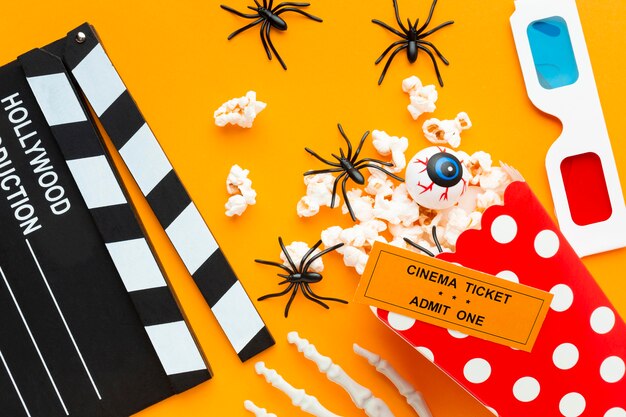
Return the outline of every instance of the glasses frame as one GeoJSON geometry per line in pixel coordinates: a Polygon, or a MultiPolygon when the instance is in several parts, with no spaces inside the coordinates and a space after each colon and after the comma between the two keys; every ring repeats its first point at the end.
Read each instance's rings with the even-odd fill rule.
{"type": "Polygon", "coordinates": [[[538,109],[559,119],[563,127],[561,134],[548,149],[545,163],[556,215],[561,231],[580,257],[626,247],[626,208],[617,169],[584,36],[575,0],[517,0],[515,4],[516,9],[510,19],[514,39],[528,96],[538,109]],[[612,212],[607,220],[581,226],[573,220],[561,171],[561,163],[567,158],[592,152],[600,158],[612,212]],[[577,80],[571,84],[551,89],[547,89],[540,84],[528,36],[528,28],[532,23],[553,17],[560,17],[566,22],[579,74],[577,80]]]}

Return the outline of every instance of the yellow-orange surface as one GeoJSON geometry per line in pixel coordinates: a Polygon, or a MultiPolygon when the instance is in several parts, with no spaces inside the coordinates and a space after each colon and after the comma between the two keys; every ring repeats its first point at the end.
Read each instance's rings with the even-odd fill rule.
{"type": "MultiPolygon", "coordinates": [[[[58,38],[86,20],[96,27],[111,57],[250,295],[254,298],[277,290],[275,270],[254,263],[253,258],[278,259],[277,237],[314,243],[324,227],[350,224],[348,217],[327,209],[315,218],[298,219],[294,206],[305,190],[301,173],[321,165],[302,150],[307,145],[326,155],[341,145],[335,124],[340,121],[354,141],[366,130],[378,129],[411,139],[407,156],[428,145],[421,133],[421,121],[413,121],[407,111],[408,97],[400,89],[401,80],[415,73],[427,84],[437,82],[426,55],[410,66],[402,54],[395,59],[382,86],[376,84],[382,66],[374,66],[374,60],[396,37],[369,22],[374,17],[393,24],[392,0],[360,1],[315,0],[309,11],[324,18],[322,25],[291,13],[287,33],[273,33],[273,40],[290,69],[284,72],[277,61],[267,61],[256,28],[227,42],[227,35],[247,22],[220,9],[220,1],[35,0],[28,2],[4,1],[0,14],[0,62],[8,62],[21,53],[58,38]],[[243,95],[253,89],[268,105],[251,130],[215,127],[212,112],[225,100],[243,95]],[[235,162],[249,170],[259,201],[239,219],[224,216],[226,174],[235,162]]],[[[256,303],[277,341],[276,346],[247,363],[241,365],[188,274],[126,173],[124,175],[178,296],[216,375],[213,380],[140,413],[140,417],[246,416],[242,401],[249,399],[283,417],[306,415],[254,373],[253,363],[261,359],[298,387],[304,387],[335,413],[346,416],[364,415],[352,405],[346,394],[330,382],[285,341],[287,332],[295,329],[386,402],[399,417],[413,414],[391,385],[351,351],[354,342],[383,355],[424,394],[435,416],[488,417],[490,412],[376,320],[366,305],[333,305],[329,312],[301,299],[296,300],[288,319],[282,318],[285,298],[256,303]]],[[[453,118],[460,110],[469,113],[475,127],[463,133],[462,149],[469,153],[482,149],[520,169],[549,212],[553,212],[544,166],[546,151],[561,129],[558,121],[535,110],[526,95],[508,20],[514,9],[512,0],[465,1],[440,0],[432,23],[453,19],[457,22],[431,37],[452,64],[441,69],[446,85],[440,89],[435,118],[453,118]]],[[[622,0],[579,0],[578,5],[622,183],[626,189],[626,128],[623,111],[626,86],[624,79],[626,6],[622,0]]],[[[583,260],[622,315],[626,315],[625,249],[583,260]]],[[[359,276],[344,267],[338,255],[326,257],[325,279],[315,286],[319,293],[351,299],[359,276]]],[[[402,16],[424,18],[430,4],[427,0],[401,0],[402,16]]],[[[228,4],[242,10],[250,1],[228,0],[228,4]]],[[[374,156],[374,149],[368,141],[364,153],[374,156]]]]}

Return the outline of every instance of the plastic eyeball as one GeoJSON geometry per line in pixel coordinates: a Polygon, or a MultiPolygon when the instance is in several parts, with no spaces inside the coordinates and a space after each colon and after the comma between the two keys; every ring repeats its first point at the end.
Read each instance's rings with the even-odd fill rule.
{"type": "Polygon", "coordinates": [[[411,196],[420,206],[437,210],[449,208],[456,204],[465,192],[469,176],[454,151],[448,148],[436,146],[423,149],[412,158],[407,165],[405,178],[408,192],[411,196]]]}

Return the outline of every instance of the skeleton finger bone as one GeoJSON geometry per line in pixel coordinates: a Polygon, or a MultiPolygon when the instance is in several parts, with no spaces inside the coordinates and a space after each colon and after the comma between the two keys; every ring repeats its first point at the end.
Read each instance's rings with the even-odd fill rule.
{"type": "Polygon", "coordinates": [[[388,378],[396,387],[402,396],[406,398],[408,404],[415,410],[419,417],[432,417],[432,414],[420,392],[417,392],[411,384],[399,375],[397,371],[384,359],[378,355],[367,350],[355,343],[352,348],[356,354],[364,358],[379,372],[388,378]]]}
{"type": "Polygon", "coordinates": [[[277,417],[277,415],[272,413],[267,412],[267,410],[263,408],[261,408],[255,405],[252,401],[248,400],[247,399],[244,403],[244,407],[249,411],[254,414],[255,414],[256,417],[277,417]]]}
{"type": "Polygon", "coordinates": [[[394,417],[387,405],[380,399],[374,396],[370,390],[354,381],[341,367],[334,363],[331,358],[321,355],[313,345],[307,340],[299,337],[298,332],[290,332],[288,335],[288,341],[296,346],[299,352],[303,353],[306,358],[314,362],[317,366],[320,372],[325,373],[328,379],[342,387],[350,396],[355,405],[360,409],[364,410],[369,417],[394,417]]]}
{"type": "Polygon", "coordinates": [[[266,367],[264,362],[259,362],[255,364],[255,369],[258,374],[264,377],[267,382],[271,385],[284,393],[292,400],[292,404],[305,412],[313,415],[317,417],[341,417],[326,409],[314,396],[309,395],[302,389],[297,389],[291,385],[280,375],[274,370],[266,367]]]}

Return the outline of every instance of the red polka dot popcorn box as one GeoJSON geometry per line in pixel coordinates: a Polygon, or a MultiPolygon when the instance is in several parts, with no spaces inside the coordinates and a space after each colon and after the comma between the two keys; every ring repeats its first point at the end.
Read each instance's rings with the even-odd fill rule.
{"type": "MultiPolygon", "coordinates": [[[[437,325],[407,317],[401,308],[394,312],[372,307],[378,318],[485,404],[494,414],[502,417],[557,416],[626,417],[626,325],[525,182],[517,181],[510,184],[504,193],[504,204],[491,207],[484,212],[480,229],[465,231],[458,239],[456,251],[440,253],[436,259],[492,275],[491,279],[505,287],[522,284],[551,296],[545,304],[545,318],[530,352],[503,344],[459,332],[458,327],[447,325],[444,320],[437,325]]],[[[517,293],[469,284],[461,289],[467,300],[451,296],[448,305],[423,302],[419,297],[407,296],[407,303],[427,308],[442,315],[449,308],[453,311],[455,305],[462,305],[466,312],[472,312],[472,304],[464,305],[478,297],[500,306],[521,298],[517,293]]],[[[424,280],[414,268],[412,279],[426,281],[442,288],[434,297],[445,296],[450,282],[443,282],[431,276],[424,280]]],[[[499,314],[495,319],[506,322],[513,332],[525,318],[515,315],[499,314]]],[[[461,318],[479,325],[488,324],[484,317],[469,314],[461,318]]],[[[376,257],[371,255],[368,269],[375,268],[376,257]]],[[[403,250],[409,256],[416,257],[415,253],[403,250]]]]}

